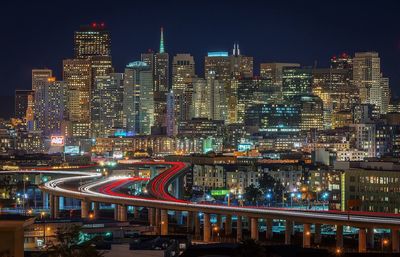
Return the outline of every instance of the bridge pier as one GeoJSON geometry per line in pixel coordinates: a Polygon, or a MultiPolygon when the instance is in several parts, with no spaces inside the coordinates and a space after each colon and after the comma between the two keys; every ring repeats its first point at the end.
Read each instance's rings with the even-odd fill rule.
{"type": "Polygon", "coordinates": [[[318,245],[321,243],[321,224],[315,224],[314,228],[315,232],[314,237],[314,243],[318,245]]]}
{"type": "Polygon", "coordinates": [[[372,228],[368,228],[367,231],[367,248],[372,249],[374,248],[374,229],[372,228]]]}
{"type": "Polygon", "coordinates": [[[358,241],[358,251],[361,253],[366,252],[366,229],[364,228],[360,228],[359,231],[358,236],[359,234],[358,241]]]}
{"type": "Polygon", "coordinates": [[[201,235],[200,226],[200,217],[198,212],[193,212],[194,226],[195,237],[198,239],[200,239],[201,235]]]}
{"type": "Polygon", "coordinates": [[[59,218],[59,196],[51,195],[50,193],[49,197],[50,209],[50,216],[52,219],[56,219],[59,218]]]}
{"type": "Polygon", "coordinates": [[[230,236],[232,233],[232,215],[228,215],[230,214],[226,215],[225,224],[224,231],[225,229],[225,236],[230,236]]]}
{"type": "Polygon", "coordinates": [[[397,229],[391,229],[391,235],[392,243],[391,241],[392,247],[392,252],[396,253],[400,252],[399,241],[399,230],[397,229]]]}
{"type": "Polygon", "coordinates": [[[222,218],[221,214],[216,214],[216,225],[218,228],[219,230],[222,226],[222,218]]]}
{"type": "Polygon", "coordinates": [[[203,235],[203,241],[206,242],[210,242],[211,236],[211,229],[210,214],[206,213],[204,213],[203,218],[204,222],[203,235]]]}
{"type": "Polygon", "coordinates": [[[117,206],[118,210],[118,221],[124,222],[127,221],[127,206],[123,205],[119,205],[117,206]]]}
{"type": "Polygon", "coordinates": [[[135,206],[134,209],[134,217],[135,219],[139,219],[140,217],[139,207],[135,206]]]}
{"type": "Polygon", "coordinates": [[[258,239],[259,232],[258,234],[258,218],[256,218],[252,217],[251,219],[250,217],[251,227],[251,239],[258,241],[259,237],[258,239]]]}
{"type": "Polygon", "coordinates": [[[161,235],[168,235],[168,210],[162,209],[160,214],[161,218],[160,224],[161,226],[161,235]]]}
{"type": "Polygon", "coordinates": [[[155,211],[155,219],[156,233],[157,235],[161,234],[161,210],[158,208],[156,208],[155,211]]]}
{"type": "Polygon", "coordinates": [[[344,248],[343,247],[343,225],[336,225],[336,247],[340,249],[344,248]]]}
{"type": "Polygon", "coordinates": [[[87,219],[89,217],[90,203],[90,202],[83,200],[81,202],[81,218],[83,219],[87,219]]]}
{"type": "Polygon", "coordinates": [[[303,248],[309,248],[311,245],[311,225],[309,224],[304,224],[303,227],[303,248]]]}
{"type": "Polygon", "coordinates": [[[238,242],[242,241],[243,238],[242,233],[242,226],[243,228],[242,220],[242,216],[239,216],[238,214],[237,218],[237,222],[236,237],[236,241],[238,242]]]}
{"type": "Polygon", "coordinates": [[[273,235],[273,219],[266,219],[266,239],[268,240],[272,239],[273,235]]]}
{"type": "Polygon", "coordinates": [[[193,231],[194,223],[194,213],[190,211],[188,211],[187,214],[186,222],[187,228],[187,232],[191,232],[193,231]]]}
{"type": "Polygon", "coordinates": [[[155,225],[155,209],[153,208],[148,208],[148,218],[149,226],[154,227],[155,225]]]}
{"type": "Polygon", "coordinates": [[[286,220],[285,225],[285,244],[287,245],[291,244],[291,239],[293,227],[293,222],[290,220],[286,220]]]}
{"type": "Polygon", "coordinates": [[[100,216],[100,203],[98,202],[94,202],[93,205],[93,217],[94,219],[98,219],[100,216]]]}

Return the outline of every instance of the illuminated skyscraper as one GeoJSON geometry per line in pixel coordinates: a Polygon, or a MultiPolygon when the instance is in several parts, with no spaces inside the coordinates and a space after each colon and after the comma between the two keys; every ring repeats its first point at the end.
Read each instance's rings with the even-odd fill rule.
{"type": "Polygon", "coordinates": [[[90,60],[86,59],[68,59],[63,61],[63,80],[67,83],[68,87],[69,95],[69,102],[68,106],[69,112],[69,120],[75,122],[90,123],[90,93],[92,82],[92,64],[90,60]]]}
{"type": "Polygon", "coordinates": [[[81,58],[86,59],[95,56],[111,56],[111,42],[110,33],[106,29],[104,23],[93,23],[86,26],[82,26],[79,30],[75,32],[74,37],[74,46],[75,58],[81,58]]]}
{"type": "Polygon", "coordinates": [[[67,95],[67,84],[62,81],[58,81],[54,78],[49,78],[47,83],[43,84],[37,86],[35,92],[34,118],[35,130],[41,130],[44,136],[49,136],[53,134],[59,135],[61,132],[61,123],[64,118],[65,111],[65,107],[67,95]]]}
{"type": "Polygon", "coordinates": [[[158,53],[154,53],[150,51],[141,55],[141,61],[146,63],[149,67],[150,71],[152,71],[153,81],[154,103],[154,126],[159,128],[160,127],[166,127],[166,101],[167,103],[166,95],[169,90],[169,54],[165,52],[164,37],[164,33],[163,28],[161,28],[160,37],[160,45],[158,53]]]}
{"type": "Polygon", "coordinates": [[[295,102],[299,104],[300,108],[300,114],[301,112],[300,119],[301,117],[300,126],[300,130],[307,131],[311,129],[323,130],[323,103],[321,99],[317,96],[309,95],[302,96],[296,97],[295,102]]]}
{"type": "Polygon", "coordinates": [[[48,79],[52,77],[52,70],[48,69],[33,69],[32,72],[32,90],[34,90],[40,85],[46,84],[48,79]]]}
{"type": "Polygon", "coordinates": [[[14,113],[15,118],[22,119],[26,119],[28,106],[29,101],[29,97],[34,95],[34,91],[32,90],[16,90],[15,93],[15,115],[14,113]]]}
{"type": "Polygon", "coordinates": [[[125,69],[124,89],[123,100],[123,106],[124,126],[129,133],[136,134],[149,135],[151,131],[151,128],[154,124],[154,106],[153,83],[153,74],[149,65],[141,61],[136,61],[128,64],[125,69]]]}
{"type": "Polygon", "coordinates": [[[195,64],[193,56],[189,54],[178,54],[173,57],[172,70],[172,90],[177,93],[184,90],[185,89],[187,85],[192,83],[192,80],[195,76],[195,64]]]}
{"type": "Polygon", "coordinates": [[[231,57],[230,55],[231,65],[231,73],[233,77],[253,77],[253,57],[245,56],[241,55],[240,50],[238,42],[237,44],[234,44],[234,48],[233,49],[231,57]]]}
{"type": "Polygon", "coordinates": [[[124,73],[110,73],[109,75],[99,76],[97,77],[92,90],[91,122],[92,130],[92,135],[95,137],[106,137],[112,135],[113,128],[121,128],[123,124],[123,100],[124,78],[124,73]]]}
{"type": "Polygon", "coordinates": [[[292,67],[296,68],[300,67],[300,64],[294,63],[261,63],[260,66],[260,76],[263,78],[267,78],[271,79],[272,87],[273,87],[277,88],[276,93],[277,94],[272,97],[275,98],[278,103],[282,100],[283,74],[283,69],[285,68],[292,67]]]}
{"type": "Polygon", "coordinates": [[[307,69],[287,67],[283,69],[282,82],[282,93],[284,98],[289,100],[299,95],[306,95],[311,94],[312,90],[312,76],[311,69],[307,69]]]}

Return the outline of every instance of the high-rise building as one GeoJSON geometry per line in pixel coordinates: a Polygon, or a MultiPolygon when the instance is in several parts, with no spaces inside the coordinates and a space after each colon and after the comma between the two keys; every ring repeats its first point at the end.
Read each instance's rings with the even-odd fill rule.
{"type": "Polygon", "coordinates": [[[37,86],[35,92],[34,119],[35,129],[41,131],[44,136],[49,136],[55,134],[60,136],[61,130],[61,124],[65,114],[65,105],[67,102],[67,83],[62,81],[58,81],[54,78],[49,78],[47,83],[43,84],[37,86]]]}
{"type": "Polygon", "coordinates": [[[379,107],[381,115],[382,114],[386,114],[388,111],[391,95],[390,91],[389,82],[389,78],[381,78],[379,92],[376,92],[376,94],[372,94],[373,96],[377,95],[378,96],[377,99],[374,100],[380,108],[379,107]]]}
{"type": "Polygon", "coordinates": [[[113,128],[122,128],[123,122],[123,106],[124,74],[122,73],[110,73],[110,74],[97,77],[92,90],[91,109],[91,121],[92,135],[95,137],[106,137],[112,135],[113,128]]]}
{"type": "Polygon", "coordinates": [[[69,119],[71,122],[90,123],[90,99],[92,80],[92,64],[90,60],[86,59],[68,59],[63,61],[63,81],[67,82],[68,90],[68,103],[69,119]]]}
{"type": "Polygon", "coordinates": [[[224,94],[224,90],[223,83],[215,78],[215,75],[211,72],[207,77],[207,79],[195,79],[193,83],[193,104],[194,116],[192,117],[199,118],[207,118],[211,120],[226,120],[227,114],[226,99],[224,94]]]}
{"type": "Polygon", "coordinates": [[[47,83],[48,78],[50,78],[54,75],[52,75],[52,70],[48,69],[33,69],[32,72],[32,90],[35,90],[37,86],[42,85],[47,83]]]}
{"type": "Polygon", "coordinates": [[[283,69],[288,67],[292,67],[296,68],[300,67],[300,64],[294,63],[261,63],[260,66],[260,74],[261,78],[267,78],[271,79],[272,86],[276,88],[277,88],[277,93],[275,97],[274,97],[277,101],[278,102],[283,99],[282,98],[282,94],[283,74],[283,69]]]}
{"type": "Polygon", "coordinates": [[[253,77],[253,57],[245,56],[241,55],[240,50],[238,42],[237,44],[234,44],[234,48],[233,49],[231,57],[230,55],[231,65],[231,73],[233,77],[253,77]]]}
{"type": "Polygon", "coordinates": [[[295,101],[299,103],[300,107],[300,113],[301,113],[300,117],[301,119],[300,126],[300,130],[307,131],[311,129],[323,130],[323,103],[321,99],[317,96],[310,95],[298,96],[295,101]]]}
{"type": "Polygon", "coordinates": [[[75,58],[82,59],[80,58],[86,59],[95,56],[111,56],[111,40],[109,31],[105,27],[105,23],[93,23],[89,25],[82,26],[79,30],[75,32],[74,37],[74,46],[75,58]]]}
{"type": "Polygon", "coordinates": [[[355,56],[353,60],[353,78],[354,84],[359,88],[360,99],[362,104],[377,104],[377,100],[380,95],[379,91],[381,83],[381,78],[380,59],[378,53],[374,52],[364,52],[360,53],[355,53],[355,56]]]}
{"type": "Polygon", "coordinates": [[[34,95],[34,91],[32,90],[16,90],[15,93],[15,115],[14,113],[15,118],[22,119],[26,119],[29,101],[29,97],[34,95]]]}
{"type": "Polygon", "coordinates": [[[307,95],[312,93],[312,76],[311,69],[296,68],[288,67],[283,69],[282,82],[282,93],[284,98],[289,100],[299,95],[307,95]]]}
{"type": "Polygon", "coordinates": [[[151,128],[154,124],[154,107],[153,84],[153,73],[148,65],[145,62],[139,61],[128,63],[125,69],[124,90],[123,104],[124,126],[128,132],[128,133],[135,134],[149,135],[151,132],[151,128]]]}
{"type": "Polygon", "coordinates": [[[179,93],[179,91],[183,91],[186,87],[187,85],[192,83],[192,79],[196,76],[195,73],[195,64],[193,56],[189,54],[178,54],[173,57],[172,68],[172,89],[175,93],[179,93]]]}
{"type": "Polygon", "coordinates": [[[160,39],[160,43],[159,52],[157,53],[150,51],[141,55],[141,61],[147,64],[152,72],[153,79],[154,113],[154,127],[166,127],[166,101],[167,103],[166,95],[169,91],[169,54],[165,52],[164,37],[164,33],[163,28],[161,28],[160,39]]]}

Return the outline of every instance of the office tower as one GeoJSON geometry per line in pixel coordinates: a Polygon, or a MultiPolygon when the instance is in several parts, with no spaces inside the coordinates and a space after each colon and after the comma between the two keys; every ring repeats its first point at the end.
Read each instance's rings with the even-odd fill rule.
{"type": "Polygon", "coordinates": [[[75,32],[74,37],[74,46],[75,58],[80,59],[84,59],[89,58],[95,56],[111,56],[111,42],[110,33],[106,29],[104,23],[93,23],[86,26],[81,26],[79,30],[75,32]]]}
{"type": "Polygon", "coordinates": [[[299,104],[301,113],[300,118],[301,118],[300,125],[300,130],[307,131],[311,129],[323,130],[323,103],[321,99],[317,96],[309,95],[301,96],[296,97],[295,102],[299,104]]]}
{"type": "Polygon", "coordinates": [[[324,68],[320,69],[313,69],[312,74],[313,72],[312,92],[323,100],[324,114],[324,127],[327,129],[332,128],[333,121],[333,117],[336,113],[351,110],[352,106],[358,103],[358,91],[351,80],[351,73],[348,69],[338,68],[324,68]]]}
{"type": "Polygon", "coordinates": [[[202,79],[198,78],[194,79],[193,84],[193,104],[194,116],[192,117],[199,118],[207,118],[213,120],[226,120],[227,114],[226,100],[225,97],[223,83],[215,78],[215,75],[211,72],[206,79],[202,79]]]}
{"type": "Polygon", "coordinates": [[[311,86],[312,84],[312,74],[310,69],[309,69],[287,67],[283,69],[282,80],[282,94],[284,99],[290,100],[299,95],[306,95],[311,94],[312,90],[311,86]]]}
{"type": "Polygon", "coordinates": [[[381,78],[380,82],[380,86],[379,91],[371,95],[375,96],[373,97],[377,96],[375,100],[374,100],[379,107],[381,115],[382,114],[386,114],[388,111],[389,104],[391,96],[389,84],[389,78],[381,78]]]}
{"type": "Polygon", "coordinates": [[[372,104],[376,104],[377,95],[379,92],[381,76],[380,63],[380,59],[378,53],[374,52],[364,52],[360,53],[355,53],[355,57],[353,59],[353,80],[356,86],[358,87],[360,95],[360,99],[362,104],[368,103],[372,104]]]}
{"type": "Polygon", "coordinates": [[[341,53],[343,54],[333,56],[330,61],[331,65],[329,66],[333,69],[343,69],[347,70],[352,71],[353,67],[353,60],[351,56],[346,53],[341,53]]]}
{"type": "Polygon", "coordinates": [[[167,130],[166,132],[167,136],[175,136],[177,133],[177,129],[174,114],[174,108],[175,110],[174,103],[174,94],[172,90],[171,92],[167,93],[167,114],[166,112],[167,121],[166,119],[167,130]]]}
{"type": "Polygon", "coordinates": [[[354,133],[353,137],[355,138],[356,149],[364,151],[368,153],[368,157],[376,157],[376,124],[372,123],[361,123],[359,124],[354,124],[350,126],[354,128],[354,133]]]}
{"type": "Polygon", "coordinates": [[[91,103],[91,122],[92,136],[97,137],[106,137],[112,135],[113,128],[121,128],[123,123],[122,105],[123,101],[124,77],[124,73],[110,73],[110,74],[97,77],[93,86],[91,103]]]}
{"type": "Polygon", "coordinates": [[[189,54],[178,54],[173,57],[172,68],[172,89],[174,93],[178,93],[186,88],[187,85],[192,83],[192,79],[196,76],[195,73],[195,64],[193,56],[189,54]]]}
{"type": "Polygon", "coordinates": [[[48,83],[47,82],[48,78],[50,78],[54,75],[52,75],[52,70],[48,69],[33,69],[32,72],[32,90],[35,90],[37,86],[48,83]]]}
{"type": "Polygon", "coordinates": [[[62,81],[58,81],[54,78],[49,78],[47,83],[38,85],[35,91],[34,118],[35,130],[43,131],[42,132],[44,136],[60,135],[61,131],[61,123],[64,118],[65,110],[65,105],[67,102],[67,83],[62,81]]]}
{"type": "Polygon", "coordinates": [[[91,61],[87,59],[68,59],[63,61],[63,81],[67,82],[69,94],[69,102],[68,106],[69,114],[69,120],[75,122],[79,122],[90,123],[90,99],[92,80],[92,72],[91,61]]]}
{"type": "Polygon", "coordinates": [[[149,135],[151,131],[151,128],[154,124],[154,106],[153,83],[153,73],[148,65],[145,62],[139,61],[128,63],[125,70],[123,106],[124,122],[124,126],[128,133],[134,134],[149,135]]]}
{"type": "Polygon", "coordinates": [[[245,120],[246,110],[250,108],[254,105],[267,103],[270,96],[274,94],[268,91],[271,87],[271,80],[268,78],[261,78],[255,77],[253,78],[244,78],[237,80],[237,104],[236,108],[237,114],[237,122],[242,124],[245,120]]]}
{"type": "Polygon", "coordinates": [[[288,67],[292,67],[296,68],[300,67],[300,64],[294,63],[261,63],[260,66],[260,74],[261,78],[267,78],[271,79],[272,87],[274,87],[278,89],[275,97],[277,102],[281,100],[282,100],[282,95],[283,73],[283,69],[288,67]]]}
{"type": "Polygon", "coordinates": [[[176,119],[176,123],[183,120],[187,120],[191,118],[190,110],[192,101],[193,85],[193,79],[196,77],[195,72],[195,64],[193,56],[189,54],[178,54],[173,57],[172,68],[172,91],[175,98],[174,101],[174,118],[176,119]]]}
{"type": "Polygon", "coordinates": [[[231,57],[230,55],[231,67],[231,73],[233,77],[253,77],[253,57],[250,57],[241,55],[240,50],[238,42],[237,44],[234,44],[234,48],[233,49],[231,57]]]}
{"type": "Polygon", "coordinates": [[[22,119],[26,119],[28,106],[29,100],[29,96],[35,95],[33,90],[16,90],[15,93],[15,112],[14,114],[15,118],[22,119]]]}
{"type": "Polygon", "coordinates": [[[298,132],[300,129],[301,118],[301,114],[300,105],[296,103],[279,104],[273,103],[269,103],[267,104],[256,104],[246,109],[245,122],[244,122],[247,127],[257,127],[256,131],[267,132],[298,132]]]}

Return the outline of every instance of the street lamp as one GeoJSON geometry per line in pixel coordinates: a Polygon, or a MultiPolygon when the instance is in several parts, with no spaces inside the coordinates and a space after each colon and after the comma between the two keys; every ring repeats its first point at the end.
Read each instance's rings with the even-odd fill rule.
{"type": "Polygon", "coordinates": [[[270,206],[271,193],[268,193],[267,192],[266,197],[268,201],[268,206],[270,206]]]}
{"type": "Polygon", "coordinates": [[[382,252],[384,251],[386,246],[389,244],[389,240],[385,238],[382,238],[381,244],[382,252]]]}
{"type": "Polygon", "coordinates": [[[45,212],[42,212],[41,211],[40,216],[43,221],[44,226],[43,227],[43,233],[44,241],[44,245],[46,245],[46,220],[44,218],[46,214],[45,212]]]}
{"type": "Polygon", "coordinates": [[[290,196],[291,202],[291,206],[292,208],[293,201],[293,197],[295,197],[295,193],[291,193],[290,196]]]}

